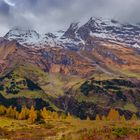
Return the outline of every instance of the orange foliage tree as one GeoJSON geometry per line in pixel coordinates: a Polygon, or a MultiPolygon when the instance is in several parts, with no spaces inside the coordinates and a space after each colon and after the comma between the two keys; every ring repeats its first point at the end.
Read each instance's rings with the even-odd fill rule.
{"type": "Polygon", "coordinates": [[[96,121],[100,121],[101,120],[99,115],[97,113],[96,117],[96,121]]]}
{"type": "Polygon", "coordinates": [[[131,120],[135,121],[139,119],[137,117],[136,114],[133,114],[131,118],[131,120]]]}
{"type": "Polygon", "coordinates": [[[8,108],[4,107],[6,106],[0,105],[0,115],[5,115],[6,113],[6,109],[8,108]]]}
{"type": "Polygon", "coordinates": [[[34,107],[33,108],[33,105],[29,111],[29,120],[32,124],[33,123],[36,121],[37,117],[37,112],[36,112],[34,107]]]}
{"type": "Polygon", "coordinates": [[[29,115],[29,110],[25,107],[24,106],[21,110],[21,111],[18,116],[19,121],[20,120],[24,120],[28,119],[29,115]]]}
{"type": "Polygon", "coordinates": [[[108,114],[107,119],[107,120],[112,121],[116,121],[120,120],[120,115],[118,111],[114,109],[111,109],[108,114]]]}
{"type": "Polygon", "coordinates": [[[6,116],[11,118],[15,118],[16,120],[17,115],[17,111],[15,106],[14,109],[11,105],[8,109],[7,107],[6,114],[6,116]]]}

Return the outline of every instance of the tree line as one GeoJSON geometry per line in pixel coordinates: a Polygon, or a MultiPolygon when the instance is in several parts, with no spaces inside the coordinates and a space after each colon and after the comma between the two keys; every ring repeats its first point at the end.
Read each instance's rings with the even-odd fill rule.
{"type": "Polygon", "coordinates": [[[47,110],[48,109],[44,107],[43,109],[39,110],[35,110],[34,106],[30,106],[32,107],[29,109],[27,107],[23,107],[22,106],[21,111],[17,111],[17,108],[15,107],[9,106],[11,107],[6,107],[2,105],[0,105],[0,116],[5,116],[13,119],[22,120],[28,120],[32,123],[38,122],[43,120],[44,121],[53,119],[52,120],[56,119],[55,120],[59,119],[60,120],[68,119],[67,120],[74,118],[70,114],[69,112],[66,116],[64,113],[60,113],[54,112],[47,110]]]}
{"type": "MultiPolygon", "coordinates": [[[[100,120],[107,121],[126,121],[126,119],[124,115],[120,115],[118,111],[115,109],[110,109],[110,110],[107,116],[102,116],[97,114],[95,120],[98,121],[102,121],[100,120]]],[[[130,119],[130,120],[134,120],[135,121],[139,119],[137,117],[136,114],[132,114],[131,118],[130,119]]]]}
{"type": "MultiPolygon", "coordinates": [[[[48,120],[69,120],[74,119],[76,118],[69,113],[67,115],[63,113],[53,112],[46,109],[48,108],[44,107],[43,109],[39,110],[35,110],[34,106],[32,106],[29,110],[27,107],[23,107],[22,106],[21,111],[17,111],[17,108],[15,107],[9,106],[11,107],[6,107],[2,105],[0,105],[0,116],[4,116],[15,119],[20,120],[29,120],[29,122],[33,123],[37,122],[44,121],[44,122],[48,120]]],[[[126,119],[124,115],[120,115],[118,111],[115,109],[110,109],[110,110],[107,116],[102,116],[97,114],[95,120],[96,121],[126,121],[126,119]]],[[[138,120],[137,116],[134,114],[133,114],[130,120],[138,120]]],[[[87,120],[90,120],[89,116],[88,118],[87,116],[87,120]]]]}

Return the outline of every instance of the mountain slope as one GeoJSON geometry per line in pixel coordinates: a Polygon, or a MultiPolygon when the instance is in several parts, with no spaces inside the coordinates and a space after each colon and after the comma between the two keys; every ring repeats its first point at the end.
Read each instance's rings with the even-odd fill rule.
{"type": "Polygon", "coordinates": [[[84,118],[88,116],[94,118],[96,114],[106,114],[110,108],[117,108],[121,113],[126,115],[129,118],[133,112],[139,115],[140,103],[139,105],[140,96],[139,98],[140,90],[140,51],[138,47],[139,45],[139,25],[121,24],[119,22],[112,20],[95,19],[91,18],[87,23],[81,26],[77,23],[71,24],[68,30],[64,32],[57,32],[56,34],[48,33],[42,35],[33,30],[13,29],[8,32],[3,38],[0,38],[0,92],[2,96],[3,103],[7,102],[7,100],[18,99],[24,98],[33,100],[40,99],[42,103],[40,107],[48,105],[52,110],[62,111],[66,113],[69,112],[79,117],[84,118]]]}

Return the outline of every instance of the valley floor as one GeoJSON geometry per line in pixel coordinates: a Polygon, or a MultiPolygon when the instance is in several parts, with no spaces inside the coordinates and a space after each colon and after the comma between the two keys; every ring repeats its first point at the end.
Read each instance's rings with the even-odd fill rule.
{"type": "Polygon", "coordinates": [[[119,122],[103,121],[80,120],[79,119],[65,120],[59,121],[61,120],[48,120],[44,123],[36,124],[30,124],[27,120],[23,121],[15,120],[4,117],[0,117],[0,140],[139,140],[140,138],[140,121],[123,121],[119,122]]]}

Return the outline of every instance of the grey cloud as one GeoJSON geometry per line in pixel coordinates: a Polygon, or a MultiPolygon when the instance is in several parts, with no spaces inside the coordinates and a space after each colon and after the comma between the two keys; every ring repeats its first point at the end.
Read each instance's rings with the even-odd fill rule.
{"type": "Polygon", "coordinates": [[[10,6],[6,4],[3,0],[0,0],[0,31],[2,31],[2,29],[10,29],[11,27],[18,26],[30,28],[34,28],[39,31],[42,32],[55,31],[53,30],[65,29],[68,27],[71,22],[80,21],[83,23],[87,21],[92,16],[96,17],[111,18],[116,19],[122,22],[128,22],[133,23],[140,22],[140,1],[138,0],[11,0],[11,2],[15,3],[15,6],[10,6]]]}
{"type": "Polygon", "coordinates": [[[0,1],[0,15],[5,15],[6,17],[9,13],[10,8],[8,4],[7,5],[4,1],[0,1]]]}

